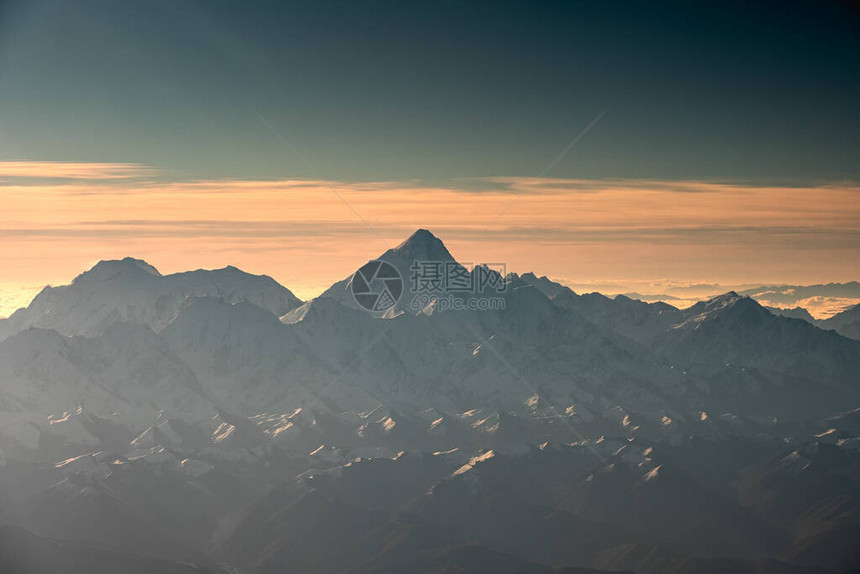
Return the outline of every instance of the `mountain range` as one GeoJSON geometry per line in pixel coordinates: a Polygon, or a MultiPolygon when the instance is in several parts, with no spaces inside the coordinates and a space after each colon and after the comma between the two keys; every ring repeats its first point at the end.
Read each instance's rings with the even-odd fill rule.
{"type": "Polygon", "coordinates": [[[855,305],[826,319],[814,319],[807,310],[801,307],[791,308],[779,308],[767,307],[772,312],[778,315],[802,319],[825,330],[832,330],[837,332],[842,335],[856,340],[860,340],[860,305],[855,305]]]}
{"type": "MultiPolygon", "coordinates": [[[[18,572],[39,571],[43,560],[74,564],[127,564],[129,572],[578,572],[779,573],[846,572],[860,567],[855,541],[860,525],[860,306],[820,322],[802,311],[764,307],[746,294],[729,292],[684,309],[620,295],[583,294],[535,273],[499,275],[493,308],[444,309],[438,302],[415,306],[408,286],[416,261],[445,263],[471,277],[494,271],[463,268],[435,235],[423,229],[376,258],[397,270],[405,285],[403,297],[383,313],[367,313],[353,296],[353,273],[311,301],[302,301],[270,278],[230,268],[165,275],[137,258],[100,262],[66,286],[45,288],[29,306],[0,321],[0,541],[18,572]]],[[[458,293],[465,303],[477,295],[458,293]]]]}

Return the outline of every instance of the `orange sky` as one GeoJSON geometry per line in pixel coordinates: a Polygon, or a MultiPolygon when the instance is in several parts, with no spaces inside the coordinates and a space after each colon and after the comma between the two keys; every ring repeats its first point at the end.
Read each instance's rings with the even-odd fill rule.
{"type": "Polygon", "coordinates": [[[504,262],[512,271],[531,271],[578,283],[599,280],[654,282],[661,280],[718,282],[724,284],[768,282],[805,283],[860,280],[860,186],[847,184],[806,187],[767,187],[740,183],[494,178],[463,181],[449,187],[426,186],[419,182],[330,183],[342,200],[323,182],[230,180],[172,181],[145,166],[130,164],[82,164],[51,162],[0,162],[0,262],[0,317],[25,304],[41,284],[64,284],[99,260],[129,256],[146,259],[164,273],[232,264],[251,272],[271,275],[303,298],[310,297],[387,248],[396,245],[418,227],[428,228],[445,241],[456,258],[465,263],[504,262]],[[383,239],[369,230],[344,201],[366,220],[383,239]],[[507,212],[483,232],[515,200],[507,212]]]}

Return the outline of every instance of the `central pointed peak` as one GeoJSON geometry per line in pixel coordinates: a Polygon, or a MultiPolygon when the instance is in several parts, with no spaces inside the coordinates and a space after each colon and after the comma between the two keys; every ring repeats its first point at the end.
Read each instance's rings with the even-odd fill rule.
{"type": "Polygon", "coordinates": [[[411,242],[423,242],[430,241],[439,240],[432,232],[428,230],[423,228],[419,228],[405,241],[401,245],[411,242]]]}
{"type": "MultiPolygon", "coordinates": [[[[368,309],[355,298],[357,289],[362,300],[372,301],[374,308],[379,301],[375,296],[383,292],[379,284],[383,284],[388,288],[387,280],[398,286],[387,295],[396,298],[403,294],[422,273],[447,273],[452,265],[459,270],[464,267],[456,261],[440,239],[426,229],[419,229],[397,247],[388,250],[368,263],[351,276],[331,286],[321,297],[330,297],[349,307],[368,309]],[[395,271],[400,281],[394,281],[392,270],[395,271]],[[389,266],[381,266],[377,260],[385,261],[389,266]],[[386,276],[376,275],[383,268],[386,276]],[[355,278],[360,276],[360,281],[355,278]]],[[[399,312],[412,303],[414,294],[400,298],[391,309],[399,312]]]]}
{"type": "Polygon", "coordinates": [[[418,229],[406,240],[397,247],[389,251],[390,254],[395,254],[406,260],[445,261],[452,261],[454,259],[441,240],[428,230],[424,229],[418,229]]]}

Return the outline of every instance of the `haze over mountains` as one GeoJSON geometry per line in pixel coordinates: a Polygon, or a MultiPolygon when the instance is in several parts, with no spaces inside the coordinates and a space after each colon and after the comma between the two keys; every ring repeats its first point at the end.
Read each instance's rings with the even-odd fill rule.
{"type": "Polygon", "coordinates": [[[631,298],[648,302],[666,302],[674,306],[684,308],[703,300],[707,300],[729,291],[734,291],[742,295],[749,296],[768,308],[785,309],[801,308],[810,320],[824,320],[860,304],[860,283],[855,281],[812,285],[765,284],[724,285],[716,283],[700,283],[692,282],[688,284],[661,286],[656,282],[641,282],[637,284],[561,281],[578,292],[587,293],[597,291],[611,296],[621,294],[631,298]]]}
{"type": "MultiPolygon", "coordinates": [[[[19,571],[44,571],[46,563],[69,563],[68,572],[116,572],[118,560],[128,572],[495,572],[780,573],[845,572],[860,566],[856,540],[860,524],[860,306],[820,322],[798,310],[766,309],[747,294],[728,292],[684,309],[627,298],[581,293],[532,273],[504,277],[503,308],[447,311],[431,305],[413,309],[405,297],[386,314],[368,314],[352,299],[349,276],[307,303],[268,277],[251,275],[234,268],[163,275],[144,261],[129,259],[101,262],[66,286],[45,289],[26,307],[0,323],[0,547],[19,571]]],[[[421,229],[399,246],[378,256],[407,278],[414,261],[456,262],[440,239],[421,229]]]]}

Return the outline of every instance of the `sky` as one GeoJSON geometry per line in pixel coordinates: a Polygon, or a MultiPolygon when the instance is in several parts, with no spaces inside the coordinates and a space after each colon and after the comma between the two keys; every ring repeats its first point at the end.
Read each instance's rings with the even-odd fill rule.
{"type": "Polygon", "coordinates": [[[860,280],[860,10],[856,2],[661,3],[657,2],[202,2],[179,0],[145,2],[0,0],[0,316],[25,303],[43,284],[64,284],[99,260],[127,256],[144,258],[164,272],[231,265],[272,276],[303,297],[310,297],[421,227],[433,230],[463,262],[491,261],[577,283],[612,281],[653,292],[666,282],[807,283],[860,280]]]}

